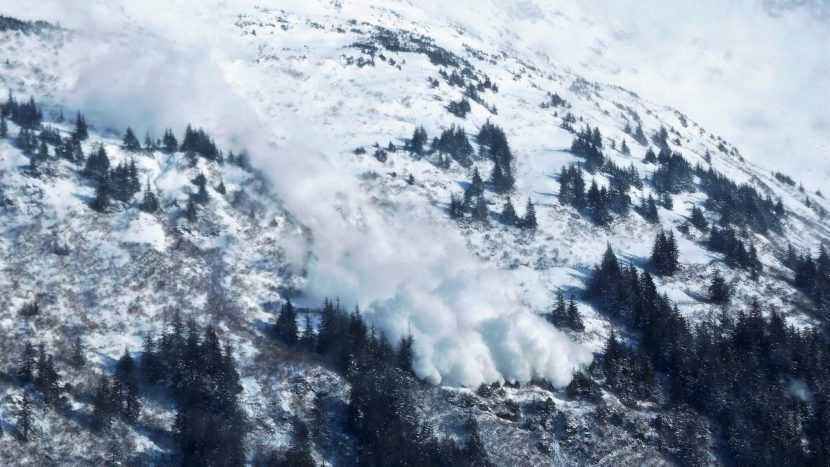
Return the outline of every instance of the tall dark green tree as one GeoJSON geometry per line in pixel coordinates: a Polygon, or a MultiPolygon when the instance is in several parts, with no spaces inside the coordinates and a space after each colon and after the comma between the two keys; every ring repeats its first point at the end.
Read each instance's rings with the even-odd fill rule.
{"type": "Polygon", "coordinates": [[[679,266],[678,256],[679,252],[673,232],[671,230],[667,236],[665,231],[661,230],[657,235],[654,243],[650,260],[650,265],[656,274],[668,276],[673,275],[677,270],[679,266]]]}
{"type": "Polygon", "coordinates": [[[124,148],[130,151],[137,151],[141,149],[141,145],[138,139],[131,128],[127,127],[125,134],[123,138],[123,144],[124,148]]]}
{"type": "Polygon", "coordinates": [[[73,138],[78,141],[82,141],[86,140],[89,136],[88,127],[84,117],[79,111],[76,116],[75,124],[75,128],[73,132],[73,138]]]}
{"type": "Polygon", "coordinates": [[[295,346],[298,341],[298,331],[296,319],[297,319],[296,311],[289,298],[282,306],[274,328],[275,335],[286,344],[290,346],[295,346]]]}

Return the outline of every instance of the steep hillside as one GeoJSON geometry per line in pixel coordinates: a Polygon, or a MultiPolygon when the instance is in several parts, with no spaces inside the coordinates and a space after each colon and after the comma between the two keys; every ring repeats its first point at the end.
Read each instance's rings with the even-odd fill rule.
{"type": "MultiPolygon", "coordinates": [[[[197,5],[189,34],[157,23],[145,29],[130,16],[116,17],[117,32],[82,31],[0,17],[0,85],[11,89],[2,107],[6,134],[0,137],[0,307],[2,464],[184,464],[200,445],[185,445],[191,393],[207,380],[217,399],[240,410],[216,410],[213,422],[225,443],[237,432],[243,448],[227,465],[313,462],[334,465],[393,464],[391,452],[417,463],[523,465],[773,464],[789,455],[821,465],[822,388],[826,388],[828,298],[818,249],[830,239],[829,202],[785,175],[754,166],[737,148],[679,111],[649,102],[627,89],[586,80],[566,68],[512,47],[490,28],[448,23],[409,3],[286,2],[284,9],[224,5],[207,12],[197,5]],[[712,375],[691,372],[690,355],[708,355],[706,344],[740,354],[745,322],[781,348],[748,362],[723,357],[723,368],[775,366],[758,392],[772,394],[763,410],[780,408],[782,433],[759,458],[740,457],[758,452],[766,434],[738,433],[722,407],[688,392],[690,380],[712,375]],[[102,380],[139,399],[141,409],[102,409],[102,380]],[[606,267],[611,249],[636,285],[653,283],[655,293],[622,287],[606,267]],[[655,238],[669,233],[677,253],[669,267],[652,259],[655,238]],[[209,58],[198,57],[177,42],[209,44],[209,58]],[[724,278],[729,299],[713,292],[714,276],[724,278]],[[89,136],[81,138],[77,117],[89,119],[89,136]],[[126,124],[138,130],[135,141],[125,136],[126,124]],[[145,45],[151,52],[126,61],[145,45]]],[[[749,394],[737,389],[722,396],[731,401],[749,394]]]]}

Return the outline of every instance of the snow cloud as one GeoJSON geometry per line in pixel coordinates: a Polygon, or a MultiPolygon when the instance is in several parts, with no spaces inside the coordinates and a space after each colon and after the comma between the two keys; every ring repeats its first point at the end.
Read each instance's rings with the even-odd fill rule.
{"type": "Polygon", "coordinates": [[[20,16],[62,20],[65,25],[82,31],[82,56],[76,57],[74,74],[63,99],[89,113],[91,122],[104,122],[120,129],[129,124],[138,131],[160,131],[169,125],[179,131],[187,123],[203,126],[222,142],[247,146],[256,164],[272,178],[288,208],[312,230],[314,260],[310,266],[307,292],[312,299],[337,296],[346,304],[361,304],[366,317],[394,340],[411,332],[416,340],[416,373],[434,383],[474,386],[487,381],[544,378],[559,386],[569,383],[574,368],[591,363],[592,353],[528,310],[516,294],[520,287],[511,273],[489,266],[468,253],[463,237],[454,228],[427,221],[425,216],[413,215],[416,205],[380,206],[371,199],[347,165],[332,156],[342,153],[341,142],[330,140],[318,121],[306,120],[287,109],[281,116],[264,118],[238,93],[229,77],[240,70],[238,63],[246,61],[246,49],[233,42],[238,33],[220,34],[223,24],[232,25],[232,18],[217,19],[210,2],[125,1],[117,6],[98,1],[86,17],[87,2],[43,2],[37,11],[28,10],[20,16]],[[157,11],[167,11],[161,19],[157,11]]]}

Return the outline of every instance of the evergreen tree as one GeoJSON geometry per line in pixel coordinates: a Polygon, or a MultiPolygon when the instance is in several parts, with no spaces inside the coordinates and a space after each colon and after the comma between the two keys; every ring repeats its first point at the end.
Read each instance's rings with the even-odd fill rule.
{"type": "Polygon", "coordinates": [[[216,186],[215,190],[222,195],[225,195],[227,191],[224,183],[222,178],[220,178],[220,183],[216,186]]]}
{"type": "Polygon", "coordinates": [[[500,219],[502,223],[508,226],[518,226],[519,220],[514,207],[509,197],[508,197],[505,203],[500,216],[500,219]]]}
{"type": "Polygon", "coordinates": [[[35,350],[31,343],[26,342],[22,353],[20,365],[17,372],[19,380],[23,384],[27,384],[33,381],[35,366],[35,350]]]}
{"type": "Polygon", "coordinates": [[[32,429],[32,404],[27,394],[24,393],[21,401],[21,405],[17,415],[16,426],[18,432],[21,440],[25,442],[29,441],[32,429]]]}
{"type": "Polygon", "coordinates": [[[118,397],[119,412],[122,418],[129,423],[134,423],[138,418],[140,411],[140,404],[138,396],[138,371],[134,361],[130,355],[128,350],[124,354],[117,362],[115,375],[118,385],[117,397],[118,397]]]}
{"type": "Polygon", "coordinates": [[[704,216],[703,211],[696,206],[693,206],[691,211],[690,222],[691,224],[701,231],[705,231],[708,227],[708,223],[704,216]]]}
{"type": "Polygon", "coordinates": [[[198,212],[195,201],[191,198],[188,198],[185,211],[185,216],[189,222],[193,223],[197,221],[198,217],[198,212]]]}
{"type": "Polygon", "coordinates": [[[49,152],[48,147],[45,142],[41,141],[40,145],[39,145],[37,154],[36,156],[39,161],[45,161],[49,159],[49,152]]]}
{"type": "Polygon", "coordinates": [[[538,226],[536,217],[535,208],[530,198],[528,199],[526,207],[525,214],[520,223],[521,227],[528,230],[535,230],[538,226]]]}
{"type": "Polygon", "coordinates": [[[659,275],[664,275],[669,276],[674,274],[677,270],[679,266],[678,257],[679,253],[673,232],[670,231],[668,237],[662,229],[656,236],[652,251],[650,262],[652,269],[659,275]]]}
{"type": "Polygon", "coordinates": [[[124,148],[130,151],[137,151],[141,149],[141,146],[139,141],[130,127],[128,127],[123,138],[123,142],[124,148]]]}
{"type": "Polygon", "coordinates": [[[170,153],[175,153],[178,149],[178,141],[170,128],[165,130],[162,140],[162,147],[165,152],[170,153]]]}
{"type": "Polygon", "coordinates": [[[98,212],[104,212],[110,207],[110,197],[111,189],[109,176],[105,174],[98,182],[95,193],[95,197],[91,203],[91,207],[98,212]]]}
{"type": "Polygon", "coordinates": [[[6,138],[8,135],[8,126],[6,121],[5,116],[0,116],[0,138],[6,138]]]}
{"type": "Polygon", "coordinates": [[[628,147],[625,139],[622,140],[621,148],[621,152],[626,155],[629,155],[630,153],[630,148],[628,147]]]}
{"type": "Polygon", "coordinates": [[[424,154],[425,146],[428,140],[427,132],[422,126],[418,126],[414,131],[412,137],[408,143],[406,149],[415,154],[420,155],[424,154]]]}
{"type": "Polygon", "coordinates": [[[713,303],[720,304],[724,304],[728,303],[731,295],[730,289],[724,278],[721,276],[720,272],[716,270],[708,287],[708,298],[713,303]]]}
{"type": "Polygon", "coordinates": [[[472,208],[471,215],[472,213],[472,218],[478,221],[487,223],[488,219],[488,209],[486,201],[484,196],[485,195],[481,194],[475,197],[475,204],[472,208]]]}
{"type": "Polygon", "coordinates": [[[282,306],[274,328],[274,333],[278,339],[279,339],[289,346],[295,346],[298,340],[298,332],[296,320],[296,312],[289,298],[282,306]]]}
{"type": "Polygon", "coordinates": [[[199,173],[191,182],[197,186],[198,190],[196,194],[192,195],[193,200],[200,204],[205,204],[208,200],[208,194],[206,190],[207,180],[203,173],[199,173]]]}
{"type": "Polygon", "coordinates": [[[460,219],[464,217],[465,209],[465,204],[462,198],[452,193],[449,205],[449,214],[451,218],[456,219],[460,219]]]}
{"type": "Polygon", "coordinates": [[[144,211],[148,213],[154,213],[158,211],[160,207],[160,204],[158,198],[151,188],[148,177],[144,192],[143,199],[140,208],[144,211]]]}
{"type": "Polygon", "coordinates": [[[567,307],[562,290],[558,288],[556,295],[556,303],[548,319],[554,325],[558,327],[567,327],[569,323],[567,307]]]}
{"type": "Polygon", "coordinates": [[[584,325],[580,315],[574,299],[571,297],[568,304],[567,311],[567,317],[569,324],[570,328],[581,333],[584,329],[584,325]]]}
{"type": "Polygon", "coordinates": [[[607,193],[604,187],[600,190],[595,181],[593,181],[587,193],[586,198],[587,207],[594,222],[599,225],[607,225],[611,219],[607,206],[607,193]]]}
{"type": "Polygon", "coordinates": [[[74,368],[78,369],[84,366],[86,362],[82,340],[80,335],[76,335],[73,341],[72,350],[72,354],[70,358],[70,363],[74,368]]]}
{"type": "Polygon", "coordinates": [[[649,195],[648,199],[644,198],[642,200],[641,205],[638,210],[644,219],[651,223],[655,223],[659,222],[659,216],[656,203],[653,196],[649,195]]]}
{"type": "Polygon", "coordinates": [[[413,352],[414,340],[413,335],[402,336],[399,343],[397,357],[397,363],[399,368],[407,372],[413,372],[414,350],[413,352]]]}
{"type": "Polygon", "coordinates": [[[83,172],[84,175],[94,179],[102,179],[109,176],[110,163],[109,158],[102,144],[95,153],[94,151],[87,159],[83,172]]]}
{"type": "Polygon", "coordinates": [[[78,141],[82,141],[86,140],[89,136],[87,124],[83,115],[79,111],[76,116],[75,124],[75,128],[73,134],[73,138],[78,141]]]}
{"type": "Polygon", "coordinates": [[[102,376],[93,398],[93,410],[91,424],[93,430],[99,431],[108,428],[112,417],[116,410],[117,399],[112,390],[109,379],[105,376],[102,376]]]}

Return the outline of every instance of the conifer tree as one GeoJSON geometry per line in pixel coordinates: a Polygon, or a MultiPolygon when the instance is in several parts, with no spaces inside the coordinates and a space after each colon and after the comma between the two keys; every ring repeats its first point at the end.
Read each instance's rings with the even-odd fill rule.
{"type": "Polygon", "coordinates": [[[725,280],[721,275],[719,271],[716,270],[708,287],[708,298],[712,303],[721,304],[728,303],[731,293],[728,285],[725,280]]]}
{"type": "Polygon", "coordinates": [[[91,203],[91,207],[98,212],[105,212],[109,207],[111,203],[110,198],[111,189],[110,184],[110,179],[108,175],[104,175],[98,182],[95,193],[95,197],[91,203]]]}
{"type": "Polygon", "coordinates": [[[500,216],[500,219],[502,223],[508,226],[514,226],[518,225],[519,220],[514,207],[509,197],[508,197],[505,203],[500,216]]]}
{"type": "Polygon", "coordinates": [[[162,146],[164,151],[168,153],[175,153],[178,149],[178,141],[170,128],[165,130],[162,140],[162,146]]]}
{"type": "Polygon", "coordinates": [[[475,204],[472,208],[472,218],[478,221],[487,223],[488,219],[488,209],[487,204],[485,198],[483,194],[479,194],[475,199],[475,204]]]}
{"type": "Polygon", "coordinates": [[[8,127],[5,116],[0,116],[0,138],[6,138],[8,135],[8,127]]]}
{"type": "Polygon", "coordinates": [[[693,206],[691,211],[690,222],[691,224],[701,231],[705,231],[708,227],[708,222],[707,222],[701,209],[696,206],[693,206]]]}
{"type": "Polygon", "coordinates": [[[86,359],[84,354],[84,350],[82,342],[80,335],[76,335],[73,341],[72,350],[72,354],[70,358],[70,362],[73,367],[77,369],[82,367],[86,364],[86,359]]]}
{"type": "Polygon", "coordinates": [[[521,221],[521,226],[525,229],[530,230],[534,230],[538,227],[536,215],[535,208],[530,198],[528,198],[524,216],[521,221]]]}
{"type": "Polygon", "coordinates": [[[123,142],[124,148],[130,151],[137,151],[141,149],[140,143],[138,139],[131,128],[127,127],[125,134],[123,138],[123,142]]]}
{"type": "Polygon", "coordinates": [[[621,152],[626,155],[629,155],[630,153],[630,148],[628,147],[625,139],[622,140],[621,148],[621,152]]]}
{"type": "Polygon", "coordinates": [[[75,140],[80,141],[86,140],[89,136],[87,124],[82,114],[79,111],[76,116],[75,127],[73,134],[75,140]]]}
{"type": "Polygon", "coordinates": [[[185,211],[185,215],[189,222],[193,223],[197,221],[198,217],[198,212],[196,204],[192,198],[188,198],[185,211]]]}
{"type": "Polygon", "coordinates": [[[659,275],[665,275],[669,276],[674,274],[677,270],[679,266],[678,257],[679,253],[673,232],[670,231],[668,237],[662,229],[656,236],[652,251],[650,262],[653,269],[659,275]]]}
{"type": "Polygon", "coordinates": [[[298,332],[296,320],[296,312],[289,298],[282,306],[274,328],[275,335],[286,344],[292,347],[297,344],[298,338],[298,332]]]}
{"type": "Polygon", "coordinates": [[[462,198],[455,194],[451,194],[449,206],[449,214],[451,218],[455,219],[459,219],[463,218],[465,210],[465,204],[462,198]]]}
{"type": "Polygon", "coordinates": [[[32,429],[32,405],[31,400],[25,392],[22,399],[20,408],[17,415],[16,426],[18,432],[21,440],[25,442],[29,441],[32,429]]]}
{"type": "Polygon", "coordinates": [[[580,332],[584,330],[584,325],[580,315],[574,299],[571,297],[568,304],[567,311],[567,316],[570,328],[576,331],[580,332]]]}
{"type": "Polygon", "coordinates": [[[148,177],[144,192],[143,199],[140,208],[145,212],[150,213],[154,213],[158,211],[160,207],[159,203],[158,198],[151,188],[148,177]]]}
{"type": "Polygon", "coordinates": [[[220,178],[220,182],[219,183],[216,187],[216,191],[222,195],[225,195],[227,190],[222,178],[220,178]]]}
{"type": "Polygon", "coordinates": [[[425,146],[428,140],[427,132],[422,126],[418,126],[414,131],[412,137],[408,143],[406,148],[411,152],[417,155],[423,155],[425,146]]]}
{"type": "Polygon", "coordinates": [[[27,384],[33,381],[35,366],[35,350],[31,343],[26,342],[21,356],[21,361],[18,370],[18,378],[22,384],[27,384]]]}
{"type": "Polygon", "coordinates": [[[407,372],[412,372],[413,370],[414,350],[413,352],[414,340],[412,334],[401,337],[399,344],[397,355],[397,361],[398,367],[407,372]]]}

